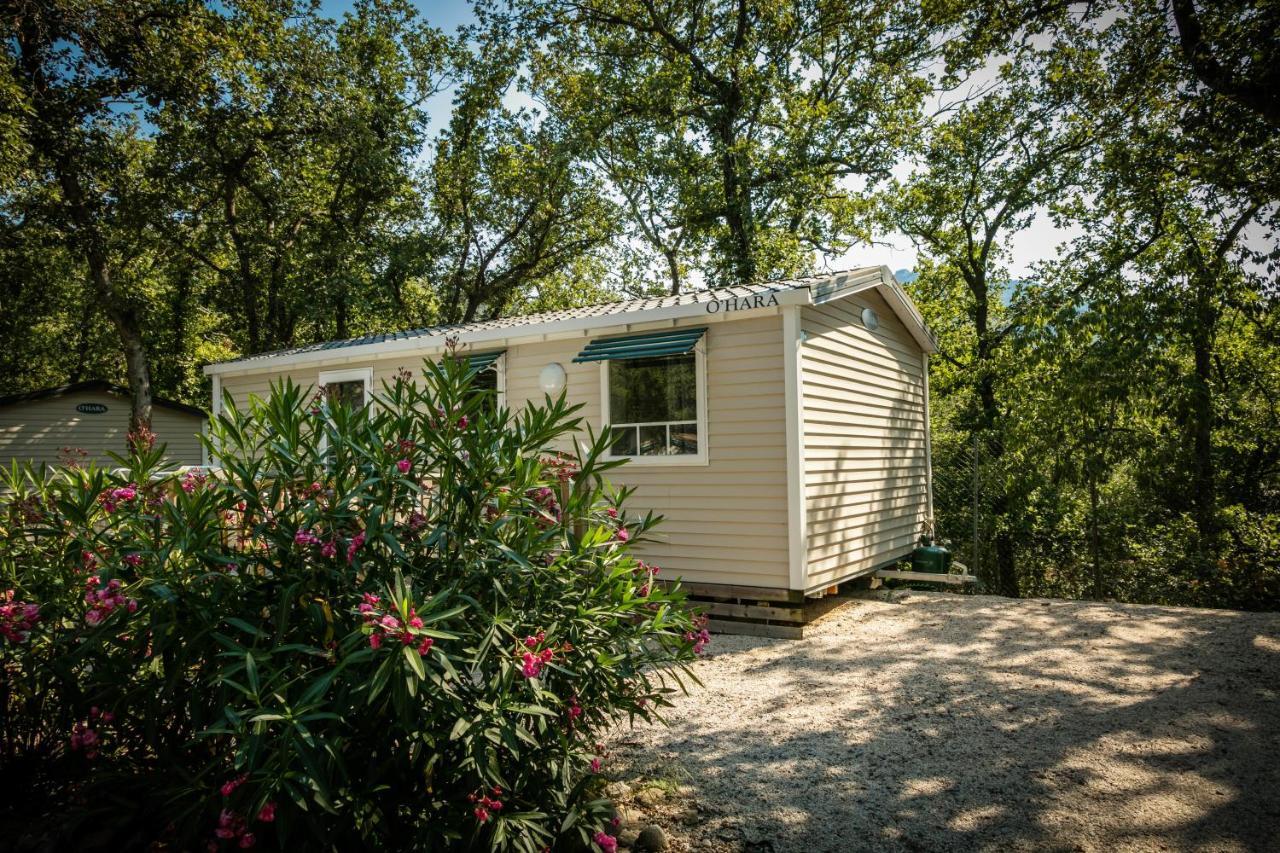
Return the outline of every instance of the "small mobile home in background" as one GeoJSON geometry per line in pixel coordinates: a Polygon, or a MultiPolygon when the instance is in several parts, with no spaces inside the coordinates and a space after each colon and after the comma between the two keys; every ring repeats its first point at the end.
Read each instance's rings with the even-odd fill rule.
{"type": "MultiPolygon", "coordinates": [[[[63,448],[84,451],[86,460],[105,466],[116,465],[106,453],[124,454],[130,418],[130,396],[127,389],[101,380],[93,380],[9,396],[0,397],[0,465],[8,468],[14,459],[49,465],[58,464],[63,448]]],[[[159,442],[166,445],[167,458],[175,466],[200,465],[202,457],[202,447],[198,437],[206,423],[206,413],[197,407],[153,397],[152,428],[159,442]]]]}
{"type": "Polygon", "coordinates": [[[640,552],[709,603],[714,619],[752,621],[769,633],[796,637],[805,619],[804,601],[909,556],[932,509],[927,360],[936,345],[924,322],[887,267],[871,267],[833,274],[606,304],[534,315],[329,342],[211,365],[216,415],[225,392],[238,405],[269,394],[271,383],[288,377],[301,386],[325,386],[356,401],[368,400],[381,382],[444,352],[447,338],[456,339],[460,350],[484,367],[503,404],[517,408],[563,389],[595,429],[610,428],[613,455],[629,459],[611,478],[636,489],[628,510],[657,512],[666,518],[640,552]]]}

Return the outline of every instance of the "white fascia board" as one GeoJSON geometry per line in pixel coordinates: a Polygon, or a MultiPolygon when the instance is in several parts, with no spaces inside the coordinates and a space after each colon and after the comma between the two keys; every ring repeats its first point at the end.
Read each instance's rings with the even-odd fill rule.
{"type": "Polygon", "coordinates": [[[917,309],[887,266],[882,266],[870,274],[845,287],[826,293],[814,300],[815,305],[846,298],[873,289],[879,292],[925,353],[937,352],[936,340],[917,309]]]}
{"type": "MultiPolygon", "coordinates": [[[[250,374],[302,365],[336,364],[382,358],[399,354],[442,352],[449,338],[456,338],[458,344],[479,347],[483,345],[508,345],[599,333],[637,325],[699,317],[709,321],[745,319],[778,313],[774,306],[732,311],[707,312],[711,301],[701,301],[681,305],[609,315],[595,315],[460,333],[454,335],[440,334],[322,350],[206,365],[203,369],[206,375],[250,374]]],[[[807,287],[761,293],[774,296],[778,307],[812,304],[811,294],[807,287]]]]}
{"type": "Polygon", "coordinates": [[[783,314],[782,343],[783,347],[787,498],[788,520],[789,590],[804,590],[808,583],[808,524],[805,495],[805,481],[803,343],[801,307],[797,305],[786,309],[783,314]]]}
{"type": "Polygon", "coordinates": [[[887,266],[881,266],[882,295],[926,354],[937,352],[937,342],[932,332],[928,327],[919,311],[891,271],[887,266]]]}

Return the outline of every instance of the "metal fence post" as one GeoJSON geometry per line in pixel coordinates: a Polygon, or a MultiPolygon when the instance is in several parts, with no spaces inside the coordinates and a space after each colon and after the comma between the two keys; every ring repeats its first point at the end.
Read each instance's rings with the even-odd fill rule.
{"type": "Polygon", "coordinates": [[[972,571],[975,576],[980,576],[980,568],[981,560],[979,550],[979,478],[980,450],[979,437],[975,432],[973,455],[972,500],[972,521],[973,535],[972,548],[973,566],[972,571]]]}

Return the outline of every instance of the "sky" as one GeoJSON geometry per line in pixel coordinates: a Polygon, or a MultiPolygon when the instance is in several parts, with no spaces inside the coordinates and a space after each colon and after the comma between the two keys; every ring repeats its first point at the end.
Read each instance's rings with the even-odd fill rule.
{"type": "MultiPolygon", "coordinates": [[[[1014,279],[1028,277],[1032,265],[1038,261],[1054,257],[1060,244],[1079,233],[1057,229],[1046,214],[1035,218],[1029,227],[1013,237],[1010,273],[1014,279]]],[[[908,239],[899,235],[882,235],[873,246],[857,245],[841,257],[826,259],[826,266],[831,269],[884,264],[894,270],[914,270],[919,255],[908,239]]],[[[431,24],[448,32],[475,21],[469,0],[416,0],[414,4],[431,24]]],[[[448,119],[452,93],[447,91],[429,100],[426,106],[431,117],[431,133],[438,131],[448,119]]],[[[322,13],[335,19],[353,7],[351,0],[321,0],[322,13]]]]}

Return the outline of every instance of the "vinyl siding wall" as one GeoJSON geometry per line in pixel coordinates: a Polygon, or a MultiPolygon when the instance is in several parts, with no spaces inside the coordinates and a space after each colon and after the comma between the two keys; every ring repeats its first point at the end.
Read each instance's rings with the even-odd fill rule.
{"type": "MultiPolygon", "coordinates": [[[[73,447],[85,450],[91,459],[101,465],[115,465],[106,452],[124,453],[130,408],[128,400],[112,394],[96,392],[81,392],[0,407],[0,463],[7,467],[14,458],[56,465],[62,447],[73,447]],[[75,409],[81,402],[107,405],[107,412],[99,414],[83,414],[75,409]]],[[[175,465],[201,465],[201,447],[197,436],[204,426],[203,418],[155,405],[153,409],[153,429],[159,442],[167,445],[167,458],[175,465]]]]}
{"type": "Polygon", "coordinates": [[[801,327],[806,336],[802,347],[803,427],[808,588],[812,590],[861,574],[911,551],[927,514],[928,488],[925,393],[920,347],[879,294],[866,293],[822,305],[801,308],[801,327]],[[860,315],[865,307],[875,308],[881,325],[874,333],[864,327],[860,315]]]}
{"type": "MultiPolygon", "coordinates": [[[[704,339],[707,367],[709,464],[687,466],[627,465],[611,473],[613,481],[636,488],[627,511],[640,514],[651,510],[665,518],[639,550],[644,557],[662,567],[664,577],[683,577],[686,581],[782,588],[788,586],[788,547],[781,316],[769,316],[712,322],[704,339]]],[[[566,369],[568,401],[585,404],[581,414],[598,432],[601,426],[601,366],[597,363],[575,364],[571,361],[591,338],[621,333],[615,329],[565,340],[508,346],[505,361],[506,403],[514,409],[544,399],[537,378],[544,365],[556,361],[566,369]]],[[[346,362],[246,375],[223,375],[222,386],[240,404],[251,395],[266,396],[271,381],[287,375],[303,387],[316,384],[320,371],[372,367],[376,389],[403,367],[417,372],[423,356],[401,355],[390,358],[346,362]]],[[[637,332],[654,327],[636,323],[630,328],[637,332]]],[[[681,320],[678,325],[705,325],[697,320],[681,320]]]]}

